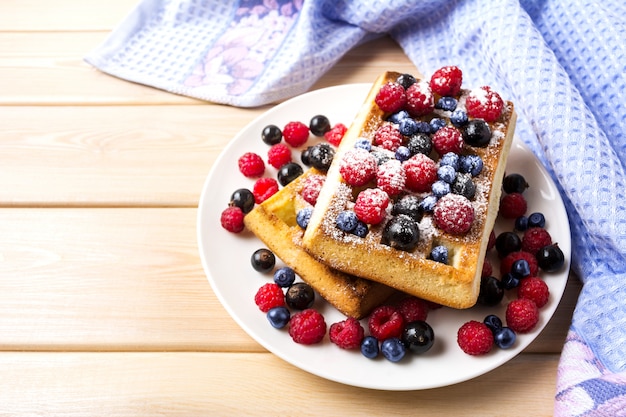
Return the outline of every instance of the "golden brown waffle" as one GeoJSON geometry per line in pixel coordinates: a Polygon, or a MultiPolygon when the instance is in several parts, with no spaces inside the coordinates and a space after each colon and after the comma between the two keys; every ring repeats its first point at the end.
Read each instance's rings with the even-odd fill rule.
{"type": "Polygon", "coordinates": [[[255,208],[245,216],[245,225],[251,231],[273,251],[285,264],[289,266],[327,301],[345,315],[359,319],[368,315],[372,309],[384,302],[395,290],[379,283],[355,277],[336,270],[320,262],[307,253],[301,246],[303,231],[296,222],[296,215],[298,210],[311,205],[299,194],[308,175],[325,175],[312,168],[255,208]]]}
{"type": "MultiPolygon", "coordinates": [[[[480,155],[485,166],[479,176],[474,179],[477,191],[472,203],[476,215],[469,232],[463,235],[453,235],[445,233],[435,226],[431,215],[426,213],[419,223],[420,240],[416,248],[409,252],[381,243],[384,224],[391,216],[388,211],[386,219],[380,225],[370,226],[370,233],[364,239],[339,230],[336,224],[336,218],[340,212],[353,207],[355,198],[360,189],[354,189],[344,181],[339,171],[340,162],[348,150],[353,149],[359,137],[373,141],[374,132],[384,123],[387,116],[375,103],[375,98],[381,86],[390,81],[395,81],[400,74],[388,71],[377,79],[337,151],[308,227],[303,238],[303,244],[307,251],[317,259],[333,268],[387,285],[415,296],[454,308],[468,308],[475,304],[478,296],[483,262],[489,237],[497,215],[505,166],[512,141],[516,117],[512,103],[505,102],[503,113],[498,120],[489,124],[492,132],[492,139],[487,147],[481,148],[463,144],[463,153],[480,155]],[[449,263],[445,264],[429,259],[431,248],[436,245],[443,245],[449,249],[449,263]]],[[[461,106],[468,91],[462,90],[458,99],[461,106]]],[[[446,119],[450,115],[440,111],[436,116],[446,119]]],[[[428,121],[430,116],[420,117],[424,121],[428,121]]],[[[434,150],[430,157],[437,160],[434,150]]]]}

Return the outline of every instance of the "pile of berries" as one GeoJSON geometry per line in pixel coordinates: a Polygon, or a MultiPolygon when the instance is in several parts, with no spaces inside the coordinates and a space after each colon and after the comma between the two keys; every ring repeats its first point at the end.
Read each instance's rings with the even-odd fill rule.
{"type": "Polygon", "coordinates": [[[236,190],[232,195],[227,208],[222,212],[220,221],[223,228],[232,233],[241,233],[244,229],[244,216],[253,209],[255,204],[262,203],[303,173],[303,166],[312,167],[325,172],[329,167],[334,157],[335,147],[339,145],[347,129],[344,124],[338,123],[333,126],[325,115],[317,115],[311,118],[308,126],[300,121],[290,121],[282,129],[275,125],[271,124],[263,128],[261,134],[262,141],[269,146],[267,153],[267,164],[276,170],[276,178],[266,175],[266,162],[261,156],[253,152],[246,152],[238,158],[238,168],[242,175],[255,181],[251,190],[244,188],[236,190]],[[292,150],[304,147],[309,140],[311,134],[316,137],[325,139],[301,150],[300,163],[293,160],[292,150]]]}

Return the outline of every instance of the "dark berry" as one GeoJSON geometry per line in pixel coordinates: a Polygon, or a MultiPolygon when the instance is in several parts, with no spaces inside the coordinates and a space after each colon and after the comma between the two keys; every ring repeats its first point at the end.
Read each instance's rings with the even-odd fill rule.
{"type": "Polygon", "coordinates": [[[403,342],[398,338],[390,338],[385,340],[381,343],[381,347],[380,351],[386,359],[392,362],[397,362],[401,360],[405,356],[406,352],[406,348],[403,342]]]}
{"type": "Polygon", "coordinates": [[[290,286],[287,291],[285,296],[285,300],[288,306],[292,308],[300,310],[304,310],[312,306],[315,298],[314,290],[307,283],[300,282],[301,283],[296,283],[290,286]]]}
{"type": "Polygon", "coordinates": [[[400,110],[400,111],[393,113],[388,116],[386,120],[390,122],[395,124],[399,124],[401,120],[406,119],[404,118],[409,118],[410,116],[408,112],[404,110],[400,110]]]}
{"type": "Polygon", "coordinates": [[[326,116],[322,115],[315,115],[310,121],[309,128],[312,134],[316,136],[321,137],[332,128],[329,120],[326,116]]]}
{"type": "Polygon", "coordinates": [[[277,174],[277,178],[279,183],[283,186],[287,185],[298,177],[303,173],[303,169],[298,163],[291,162],[282,166],[279,170],[277,174]]]}
{"type": "Polygon", "coordinates": [[[488,124],[483,120],[479,119],[475,119],[470,121],[464,126],[463,131],[463,138],[466,143],[471,146],[478,147],[486,147],[489,143],[491,139],[492,134],[488,124]]]}
{"type": "Polygon", "coordinates": [[[503,324],[501,319],[496,315],[492,314],[488,315],[487,315],[483,321],[490,329],[491,331],[495,333],[495,331],[501,328],[502,328],[503,324]]]}
{"type": "Polygon", "coordinates": [[[246,214],[250,212],[253,208],[255,204],[254,195],[249,189],[242,188],[235,191],[231,196],[230,205],[238,207],[246,214]]]}
{"type": "Polygon", "coordinates": [[[408,88],[416,82],[418,81],[416,79],[413,75],[405,73],[399,76],[396,80],[397,83],[401,85],[406,89],[408,88]]]}
{"type": "Polygon", "coordinates": [[[402,214],[392,218],[385,226],[382,237],[383,243],[397,249],[407,251],[411,251],[416,247],[419,240],[419,228],[417,222],[410,217],[402,214]]]}
{"type": "Polygon", "coordinates": [[[379,345],[378,341],[375,337],[371,336],[366,336],[363,340],[361,344],[361,353],[366,357],[370,359],[376,358],[379,354],[379,345]]]}
{"type": "Polygon", "coordinates": [[[429,155],[432,150],[432,141],[429,135],[424,133],[418,133],[410,137],[406,145],[413,155],[420,153],[422,154],[429,155]]]}
{"type": "Polygon", "coordinates": [[[430,122],[430,132],[433,133],[438,131],[447,125],[446,121],[444,119],[438,118],[432,118],[430,122]]]}
{"type": "Polygon", "coordinates": [[[262,138],[263,142],[269,145],[274,145],[280,143],[282,139],[282,131],[278,126],[274,125],[267,125],[262,131],[262,138]]]}
{"type": "Polygon", "coordinates": [[[359,221],[354,211],[346,210],[339,213],[336,220],[336,224],[339,229],[345,232],[349,233],[353,232],[357,225],[359,221]]]}
{"type": "Polygon", "coordinates": [[[312,208],[310,207],[306,207],[304,208],[299,210],[296,214],[296,221],[299,226],[303,229],[307,229],[312,213],[312,208]]]}
{"type": "Polygon", "coordinates": [[[530,274],[530,266],[527,260],[523,259],[519,259],[515,261],[514,261],[510,272],[514,275],[519,278],[524,278],[529,276],[530,274]]]}
{"type": "Polygon", "coordinates": [[[557,244],[551,244],[541,248],[536,254],[537,262],[539,267],[543,270],[547,272],[554,272],[560,269],[564,264],[565,260],[564,255],[562,251],[557,244]]]}
{"type": "Polygon", "coordinates": [[[301,156],[300,158],[302,163],[306,166],[310,166],[311,164],[310,159],[310,155],[312,147],[313,146],[310,146],[306,148],[301,152],[301,156]]]}
{"type": "Polygon", "coordinates": [[[295,280],[296,277],[295,272],[292,268],[288,267],[281,267],[274,272],[273,278],[275,283],[281,287],[287,288],[291,286],[295,280]]]}
{"type": "Polygon", "coordinates": [[[516,340],[516,334],[511,328],[507,327],[502,327],[494,332],[494,342],[499,348],[503,349],[507,349],[513,346],[516,340]]]}
{"type": "Polygon", "coordinates": [[[494,306],[500,303],[501,300],[503,299],[504,293],[503,287],[498,279],[492,276],[481,278],[480,290],[478,298],[478,303],[482,305],[489,306],[494,306]]]}
{"type": "Polygon", "coordinates": [[[265,273],[270,271],[274,268],[276,260],[275,256],[270,250],[265,248],[261,248],[254,252],[251,257],[251,262],[252,266],[256,271],[265,273]]]}
{"type": "Polygon", "coordinates": [[[272,327],[279,329],[284,328],[288,323],[290,319],[290,313],[288,309],[282,306],[272,308],[267,312],[266,316],[272,327]]]}
{"type": "Polygon", "coordinates": [[[523,193],[529,186],[525,178],[520,174],[514,173],[505,176],[503,180],[503,190],[507,193],[523,193]]]}
{"type": "Polygon", "coordinates": [[[376,162],[376,165],[379,166],[392,159],[389,154],[385,152],[374,151],[370,153],[374,158],[376,162]]]}
{"type": "Polygon", "coordinates": [[[401,146],[396,149],[395,156],[396,159],[402,162],[408,160],[411,156],[412,154],[409,148],[405,146],[401,146]]]}
{"type": "Polygon", "coordinates": [[[519,231],[523,231],[527,230],[529,226],[528,223],[528,218],[525,216],[520,216],[515,220],[515,224],[514,226],[515,230],[519,231]]]}
{"type": "Polygon", "coordinates": [[[463,196],[470,200],[473,200],[476,192],[476,187],[470,175],[466,174],[457,174],[455,179],[451,186],[451,192],[455,193],[463,196]]]}
{"type": "Polygon", "coordinates": [[[431,326],[425,321],[418,320],[418,321],[409,322],[404,328],[401,339],[407,349],[413,353],[418,354],[426,353],[433,345],[435,340],[435,335],[431,326]]]}
{"type": "Polygon", "coordinates": [[[451,115],[450,116],[450,121],[453,125],[457,127],[461,127],[465,125],[468,121],[468,117],[466,112],[462,110],[458,109],[454,111],[453,111],[451,115]]]}
{"type": "Polygon", "coordinates": [[[543,228],[545,225],[545,217],[543,214],[538,212],[534,212],[528,216],[528,227],[538,227],[543,228]]]}
{"type": "Polygon", "coordinates": [[[521,239],[517,234],[513,232],[506,231],[499,234],[496,238],[495,247],[497,251],[499,256],[502,258],[510,253],[521,250],[521,239]]]}
{"type": "Polygon", "coordinates": [[[438,198],[441,198],[449,193],[450,193],[451,189],[450,184],[444,181],[438,180],[432,184],[432,186],[431,190],[434,196],[438,198]]]}
{"type": "Polygon", "coordinates": [[[510,290],[518,287],[520,283],[520,278],[514,274],[509,272],[509,273],[504,274],[501,278],[501,286],[506,290],[510,290]]]}
{"type": "Polygon", "coordinates": [[[449,253],[447,247],[440,245],[433,247],[430,254],[430,257],[433,261],[445,264],[448,264],[448,259],[449,253]]]}
{"type": "Polygon", "coordinates": [[[334,157],[335,153],[334,149],[329,145],[325,143],[320,143],[311,147],[309,155],[309,159],[310,165],[319,170],[324,172],[327,171],[331,164],[334,157]]]}
{"type": "Polygon", "coordinates": [[[398,128],[401,134],[405,136],[410,136],[416,133],[417,131],[417,123],[414,119],[410,118],[405,118],[399,121],[398,128]]]}
{"type": "Polygon", "coordinates": [[[355,148],[359,148],[364,149],[369,152],[371,149],[371,143],[368,139],[362,138],[358,138],[360,139],[357,139],[354,145],[355,148]]]}
{"type": "Polygon", "coordinates": [[[439,179],[446,182],[447,183],[451,184],[455,181],[457,173],[453,166],[449,165],[440,165],[440,166],[437,171],[437,175],[439,179]]]}
{"type": "Polygon", "coordinates": [[[359,237],[364,238],[366,237],[369,231],[368,225],[361,221],[358,221],[356,226],[352,232],[355,235],[359,237]]]}
{"type": "Polygon", "coordinates": [[[420,208],[423,212],[432,213],[437,202],[437,197],[433,195],[426,195],[420,202],[420,208]]]}
{"type": "Polygon", "coordinates": [[[451,152],[445,154],[440,158],[439,163],[440,166],[449,166],[453,167],[455,171],[458,171],[460,166],[459,164],[460,160],[460,156],[455,153],[451,152]]]}
{"type": "Polygon", "coordinates": [[[469,154],[471,155],[464,155],[459,158],[459,172],[467,173],[474,177],[478,176],[482,171],[484,164],[481,156],[469,154]]]}
{"type": "Polygon", "coordinates": [[[454,97],[444,96],[446,97],[442,97],[435,103],[435,108],[453,112],[456,109],[458,102],[454,97]]]}
{"type": "Polygon", "coordinates": [[[396,215],[403,214],[409,216],[417,222],[421,221],[423,215],[423,211],[420,205],[420,198],[416,196],[411,194],[407,194],[400,198],[395,203],[392,208],[392,215],[396,215]]]}

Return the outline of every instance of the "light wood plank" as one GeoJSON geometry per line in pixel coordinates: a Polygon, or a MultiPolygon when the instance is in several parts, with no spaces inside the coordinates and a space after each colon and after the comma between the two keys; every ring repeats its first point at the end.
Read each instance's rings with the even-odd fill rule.
{"type": "Polygon", "coordinates": [[[398,415],[457,416],[552,416],[558,355],[522,355],[492,372],[469,381],[451,386],[423,391],[391,392],[362,389],[331,382],[301,371],[270,354],[160,353],[0,353],[0,377],[4,383],[0,395],[1,412],[6,415],[74,415],[140,416],[149,415],[184,416],[211,415],[221,416],[234,415],[258,416],[279,415],[315,416],[326,415],[351,415],[355,416],[398,415]]]}

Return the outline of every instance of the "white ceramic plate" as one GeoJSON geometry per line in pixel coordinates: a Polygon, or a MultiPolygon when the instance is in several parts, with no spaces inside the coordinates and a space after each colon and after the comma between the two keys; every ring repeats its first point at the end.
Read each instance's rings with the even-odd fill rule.
{"type": "MultiPolygon", "coordinates": [[[[476,307],[462,311],[444,308],[429,312],[428,321],[435,331],[436,341],[432,349],[423,355],[408,355],[399,363],[392,363],[381,356],[374,360],[367,359],[358,351],[344,351],[325,339],[321,344],[310,346],[299,345],[292,341],[286,329],[278,330],[272,327],[253,301],[257,289],[266,282],[271,282],[272,275],[258,273],[250,266],[250,257],[254,251],[264,246],[261,241],[248,232],[236,235],[225,231],[220,225],[220,214],[225,209],[234,190],[244,187],[251,189],[253,181],[245,178],[238,171],[237,160],[244,152],[254,151],[266,158],[268,146],[261,141],[261,131],[268,123],[282,127],[289,121],[307,122],[316,114],[325,114],[333,124],[340,122],[348,126],[371,88],[369,84],[353,84],[319,90],[299,96],[276,106],[246,126],[227,146],[214,165],[204,185],[199,204],[197,233],[202,263],[212,288],[233,319],[252,337],[271,352],[297,367],[323,378],[354,386],[386,390],[418,390],[444,386],[465,381],[483,374],[503,364],[517,355],[537,337],[553,314],[561,298],[568,277],[571,241],[568,221],[562,200],[547,172],[526,146],[518,141],[514,142],[506,172],[523,174],[531,186],[525,193],[529,206],[529,212],[539,211],[545,214],[547,221],[546,227],[565,254],[566,264],[560,272],[542,275],[550,288],[550,301],[541,310],[540,322],[532,333],[518,335],[516,344],[508,350],[494,349],[486,356],[474,357],[462,352],[456,342],[457,329],[465,322],[472,319],[482,321],[485,316],[492,313],[504,318],[506,299],[497,307],[476,307]]],[[[324,315],[328,325],[344,319],[343,315],[318,297],[315,305],[324,315]]],[[[496,233],[502,230],[512,230],[512,221],[496,224],[496,233]]],[[[266,176],[275,176],[275,171],[267,168],[266,176]]],[[[299,159],[299,153],[294,152],[294,159],[299,159]]]]}

